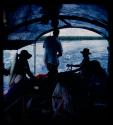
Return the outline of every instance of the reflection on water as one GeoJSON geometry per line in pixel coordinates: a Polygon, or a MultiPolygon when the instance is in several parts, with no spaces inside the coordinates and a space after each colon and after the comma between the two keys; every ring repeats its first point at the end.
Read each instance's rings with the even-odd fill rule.
{"type": "MultiPolygon", "coordinates": [[[[64,41],[62,42],[63,50],[63,55],[60,59],[59,71],[65,71],[66,69],[66,65],[67,63],[76,64],[80,63],[82,59],[82,56],[80,52],[81,50],[82,52],[83,48],[89,48],[92,54],[90,56],[91,60],[94,59],[99,60],[103,68],[107,71],[108,59],[108,53],[107,49],[108,43],[106,40],[91,40],[85,41],[87,40],[82,40],[80,41],[64,41]]],[[[44,64],[43,58],[44,56],[44,50],[42,46],[42,43],[38,43],[36,46],[36,73],[47,73],[47,70],[44,64]]],[[[13,60],[13,57],[16,52],[15,50],[10,50],[12,51],[5,50],[4,53],[4,60],[5,68],[9,68],[10,67],[13,60]]],[[[22,48],[27,50],[33,55],[31,59],[29,59],[30,69],[31,67],[32,72],[34,72],[34,62],[33,45],[32,45],[22,48]]],[[[9,77],[4,77],[4,90],[8,89],[8,85],[9,77]]],[[[20,51],[19,49],[18,53],[20,51]]]]}

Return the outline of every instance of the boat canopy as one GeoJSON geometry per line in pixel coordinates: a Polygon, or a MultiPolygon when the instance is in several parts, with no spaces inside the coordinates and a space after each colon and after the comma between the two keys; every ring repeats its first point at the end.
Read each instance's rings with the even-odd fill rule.
{"type": "Polygon", "coordinates": [[[6,34],[6,38],[4,46],[4,49],[12,49],[17,49],[28,44],[34,43],[38,42],[38,39],[43,35],[51,31],[55,28],[61,29],[62,28],[82,28],[90,30],[95,32],[103,36],[103,38],[108,39],[109,35],[108,28],[108,14],[107,9],[105,5],[90,3],[86,4],[82,3],[62,3],[58,4],[42,3],[21,3],[17,5],[12,5],[4,9],[3,14],[3,24],[5,28],[6,34]],[[20,46],[18,45],[22,43],[20,46]]]}

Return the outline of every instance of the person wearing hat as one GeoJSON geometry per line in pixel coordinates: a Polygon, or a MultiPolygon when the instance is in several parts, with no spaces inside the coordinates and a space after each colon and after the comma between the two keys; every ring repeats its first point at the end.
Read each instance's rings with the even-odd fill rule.
{"type": "Polygon", "coordinates": [[[30,69],[29,65],[28,60],[29,59],[33,56],[29,53],[28,52],[27,50],[23,50],[19,53],[21,54],[18,54],[18,58],[17,65],[15,69],[15,73],[18,74],[20,74],[23,78],[27,78],[27,76],[31,78],[32,79],[34,79],[34,76],[30,69]]]}
{"type": "Polygon", "coordinates": [[[76,84],[76,88],[73,86],[71,90],[72,92],[72,101],[73,105],[75,108],[76,110],[76,105],[80,106],[81,107],[84,105],[88,105],[88,101],[89,87],[89,83],[88,81],[90,77],[88,76],[90,76],[88,66],[89,68],[90,60],[89,55],[91,54],[88,48],[84,48],[81,52],[80,50],[81,55],[82,53],[83,59],[80,64],[74,65],[67,65],[73,67],[77,67],[79,68],[70,71],[68,72],[74,73],[75,78],[77,78],[77,81],[75,81],[79,83],[76,84]],[[75,99],[75,92],[77,95],[78,100],[76,102],[75,99]],[[75,91],[76,89],[76,93],[75,91]]]}
{"type": "Polygon", "coordinates": [[[85,74],[84,70],[85,72],[85,67],[89,62],[90,60],[89,55],[91,54],[88,48],[84,48],[83,51],[80,51],[81,55],[82,53],[83,58],[82,62],[80,64],[74,65],[67,64],[67,67],[71,66],[72,67],[78,67],[80,68],[76,69],[72,71],[75,72],[79,71],[83,74],[85,74]]]}
{"type": "MultiPolygon", "coordinates": [[[[32,93],[32,88],[34,84],[30,84],[33,83],[36,78],[35,77],[32,73],[29,66],[28,59],[29,59],[33,56],[26,50],[22,50],[19,55],[18,53],[16,56],[16,61],[14,61],[15,64],[12,69],[13,69],[12,74],[12,78],[10,82],[10,86],[11,84],[10,88],[4,98],[4,101],[7,103],[5,103],[6,105],[11,103],[11,105],[13,101],[14,103],[15,99],[17,99],[19,97],[23,96],[30,93],[31,91],[32,93]]],[[[26,99],[25,102],[26,104],[26,99]]]]}

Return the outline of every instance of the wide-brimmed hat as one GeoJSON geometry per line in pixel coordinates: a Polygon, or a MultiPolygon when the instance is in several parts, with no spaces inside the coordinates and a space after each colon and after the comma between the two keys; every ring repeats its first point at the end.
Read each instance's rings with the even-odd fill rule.
{"type": "Polygon", "coordinates": [[[81,50],[82,55],[83,53],[88,54],[92,54],[90,53],[88,48],[84,48],[82,52],[81,50]]]}
{"type": "Polygon", "coordinates": [[[27,50],[22,50],[20,54],[19,55],[20,57],[28,59],[32,57],[33,56],[29,53],[28,52],[27,50]]]}

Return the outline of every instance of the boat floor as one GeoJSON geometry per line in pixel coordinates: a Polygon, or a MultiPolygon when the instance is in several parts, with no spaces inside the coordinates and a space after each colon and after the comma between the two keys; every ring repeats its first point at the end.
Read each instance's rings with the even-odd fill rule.
{"type": "Polygon", "coordinates": [[[34,122],[56,122],[75,122],[79,120],[106,120],[110,119],[110,114],[111,110],[110,110],[108,101],[107,99],[102,97],[102,99],[98,99],[98,96],[97,98],[91,97],[90,98],[85,96],[85,93],[84,88],[81,88],[81,85],[77,84],[72,84],[71,83],[72,82],[78,82],[71,75],[71,78],[70,77],[70,75],[69,78],[64,76],[66,79],[64,83],[61,84],[68,88],[71,84],[71,88],[74,88],[72,95],[74,98],[73,102],[71,103],[74,103],[74,110],[73,110],[70,112],[68,112],[64,111],[56,115],[53,111],[51,104],[51,96],[50,96],[52,92],[50,91],[49,91],[52,87],[47,78],[42,78],[38,80],[38,85],[36,80],[36,84],[32,84],[28,82],[24,87],[24,91],[23,88],[22,90],[23,84],[18,87],[12,91],[11,93],[14,97],[13,99],[11,95],[11,98],[7,96],[7,99],[10,100],[12,99],[11,104],[9,100],[10,105],[6,102],[7,103],[4,111],[4,121],[7,122],[11,123],[14,122],[27,122],[25,123],[34,122]],[[63,84],[67,81],[69,81],[70,78],[72,80],[70,80],[70,84],[63,84]],[[35,85],[35,90],[34,88],[35,85]],[[27,88],[26,86],[27,84],[27,88]],[[39,86],[39,90],[38,88],[39,86]],[[24,93],[24,97],[23,95],[24,93]]]}

